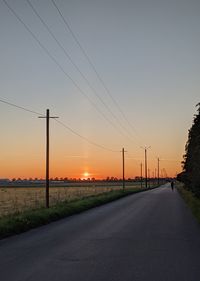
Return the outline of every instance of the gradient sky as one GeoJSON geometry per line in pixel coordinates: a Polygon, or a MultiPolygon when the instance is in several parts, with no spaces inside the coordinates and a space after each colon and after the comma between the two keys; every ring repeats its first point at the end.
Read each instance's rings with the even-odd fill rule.
{"type": "MultiPolygon", "coordinates": [[[[36,41],[30,33],[1,0],[0,5],[0,98],[43,114],[48,107],[52,116],[59,116],[59,120],[82,136],[108,149],[104,149],[91,145],[51,119],[51,177],[83,177],[84,171],[97,178],[112,176],[121,177],[122,157],[119,151],[124,147],[126,151],[126,177],[140,176],[140,164],[144,157],[144,151],[141,146],[152,146],[148,151],[149,168],[152,174],[157,164],[156,157],[160,157],[161,169],[165,169],[168,175],[172,176],[181,171],[181,163],[189,127],[191,127],[193,116],[196,112],[195,106],[199,101],[200,51],[200,0],[170,0],[166,1],[158,0],[54,0],[98,72],[110,93],[112,100],[103,86],[56,10],[51,0],[30,0],[35,9],[65,50],[65,54],[47,31],[26,0],[7,0],[8,4],[28,27],[40,43],[36,41]],[[93,91],[74,66],[66,56],[66,52],[88,80],[93,89],[93,91]],[[40,45],[46,47],[53,61],[40,45]],[[126,119],[116,106],[115,101],[119,106],[126,119]],[[78,87],[73,84],[68,75],[72,78],[78,87]]],[[[1,152],[0,171],[0,178],[25,177],[45,177],[45,121],[28,112],[0,103],[1,129],[0,148],[1,152]]]]}

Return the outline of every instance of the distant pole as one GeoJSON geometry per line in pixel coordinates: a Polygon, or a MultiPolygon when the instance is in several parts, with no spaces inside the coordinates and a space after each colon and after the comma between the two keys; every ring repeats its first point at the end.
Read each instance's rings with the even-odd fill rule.
{"type": "Polygon", "coordinates": [[[147,150],[145,147],[145,186],[147,189],[147,150]]]}
{"type": "Polygon", "coordinates": [[[48,108],[46,111],[46,116],[41,116],[38,118],[45,118],[46,120],[46,208],[49,208],[49,119],[52,118],[59,118],[57,117],[50,117],[49,110],[48,108]]]}
{"type": "Polygon", "coordinates": [[[125,188],[125,164],[124,161],[125,163],[124,158],[124,148],[122,148],[122,159],[123,173],[123,191],[125,188]]]}
{"type": "Polygon", "coordinates": [[[150,189],[150,169],[148,169],[148,186],[150,189]]]}
{"type": "Polygon", "coordinates": [[[125,162],[124,153],[128,151],[123,150],[125,149],[123,147],[122,150],[122,166],[123,172],[122,170],[123,174],[123,190],[125,190],[125,162]]]}
{"type": "Polygon", "coordinates": [[[163,184],[163,169],[161,167],[160,172],[160,183],[163,184]]]}
{"type": "Polygon", "coordinates": [[[148,185],[147,170],[147,151],[151,146],[148,147],[144,146],[146,147],[142,147],[140,148],[144,149],[145,153],[145,186],[147,189],[148,185]]]}
{"type": "Polygon", "coordinates": [[[149,146],[150,147],[146,147],[142,148],[145,150],[145,187],[147,188],[148,187],[148,183],[147,168],[147,150],[151,147],[149,146]]]}
{"type": "Polygon", "coordinates": [[[159,172],[160,174],[160,159],[158,157],[157,161],[158,159],[158,169],[157,167],[158,173],[157,177],[158,183],[159,186],[160,177],[159,172]]]}
{"type": "Polygon", "coordinates": [[[142,161],[140,165],[141,173],[141,189],[142,187],[142,177],[143,179],[142,170],[142,161]]]}
{"type": "Polygon", "coordinates": [[[49,208],[49,109],[47,109],[46,114],[46,207],[49,208]]]}

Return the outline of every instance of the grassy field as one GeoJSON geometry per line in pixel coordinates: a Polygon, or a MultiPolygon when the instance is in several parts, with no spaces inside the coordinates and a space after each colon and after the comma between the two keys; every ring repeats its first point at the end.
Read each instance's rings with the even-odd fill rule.
{"type": "Polygon", "coordinates": [[[136,188],[128,188],[124,190],[113,190],[109,192],[106,192],[92,196],[84,198],[79,200],[79,199],[69,202],[62,202],[48,208],[39,208],[35,210],[27,210],[17,214],[11,214],[0,218],[0,239],[7,237],[11,235],[17,234],[42,225],[47,224],[53,221],[75,214],[82,212],[91,208],[96,207],[101,205],[134,193],[141,192],[148,190],[144,188],[143,189],[134,187],[136,188]]]}
{"type": "MultiPolygon", "coordinates": [[[[0,217],[11,214],[18,213],[31,209],[37,209],[45,206],[45,187],[14,187],[4,187],[0,188],[0,217]]],[[[122,188],[122,184],[109,184],[105,183],[98,185],[92,185],[84,184],[81,186],[72,186],[74,187],[65,186],[67,187],[61,186],[58,187],[54,186],[50,188],[50,206],[53,206],[59,203],[64,201],[70,202],[74,200],[79,199],[85,198],[89,196],[96,195],[114,190],[118,190],[122,188]]],[[[129,183],[126,187],[133,190],[140,187],[140,183],[129,183]]]]}

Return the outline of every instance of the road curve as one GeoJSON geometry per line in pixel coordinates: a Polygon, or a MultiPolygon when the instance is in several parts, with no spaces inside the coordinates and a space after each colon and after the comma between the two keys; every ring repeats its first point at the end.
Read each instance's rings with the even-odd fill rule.
{"type": "Polygon", "coordinates": [[[176,190],[171,191],[169,184],[156,189],[123,198],[119,200],[70,217],[10,238],[0,240],[0,281],[6,281],[83,281],[200,281],[200,228],[189,210],[176,190]]]}

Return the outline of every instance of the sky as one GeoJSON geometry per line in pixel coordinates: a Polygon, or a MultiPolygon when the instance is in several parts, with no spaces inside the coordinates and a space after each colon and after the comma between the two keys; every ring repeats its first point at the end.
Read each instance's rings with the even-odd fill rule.
{"type": "Polygon", "coordinates": [[[200,48],[200,1],[196,0],[187,1],[183,0],[103,0],[99,1],[95,0],[0,0],[0,99],[38,113],[34,114],[13,106],[0,102],[1,129],[0,148],[0,178],[11,178],[15,177],[28,178],[45,178],[45,120],[37,117],[46,114],[46,109],[50,109],[51,116],[59,116],[57,120],[50,119],[50,177],[82,178],[87,177],[104,178],[108,176],[122,177],[122,148],[125,147],[125,177],[140,176],[140,163],[144,164],[144,147],[151,147],[147,150],[149,174],[153,176],[157,167],[157,158],[160,157],[160,170],[169,176],[174,176],[181,171],[181,163],[188,134],[196,110],[195,105],[199,102],[200,48]]]}

